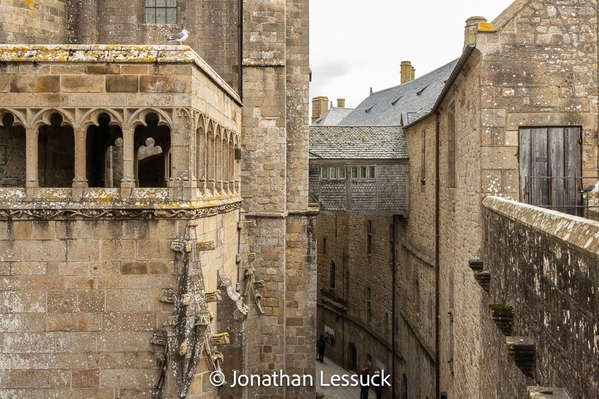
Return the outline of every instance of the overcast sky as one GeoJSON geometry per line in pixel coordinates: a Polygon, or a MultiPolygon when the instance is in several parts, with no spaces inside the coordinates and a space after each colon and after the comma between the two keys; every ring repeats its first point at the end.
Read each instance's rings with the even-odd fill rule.
{"type": "Polygon", "coordinates": [[[310,0],[310,65],[312,73],[310,97],[325,96],[336,106],[338,98],[346,98],[346,107],[354,108],[369,95],[370,89],[378,91],[400,84],[400,62],[406,60],[412,62],[417,78],[460,57],[463,45],[465,20],[472,16],[483,16],[491,23],[513,0],[370,0],[366,1],[340,0],[310,0]]]}

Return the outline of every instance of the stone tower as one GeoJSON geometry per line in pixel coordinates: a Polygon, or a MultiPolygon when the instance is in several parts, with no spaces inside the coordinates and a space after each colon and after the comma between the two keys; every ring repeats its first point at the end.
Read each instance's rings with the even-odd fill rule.
{"type": "Polygon", "coordinates": [[[0,380],[3,391],[18,397],[92,397],[99,398],[160,397],[164,398],[267,397],[306,398],[314,395],[312,387],[264,387],[230,388],[232,369],[247,374],[310,374],[314,372],[315,292],[314,212],[308,208],[308,1],[138,1],[94,0],[72,1],[0,1],[11,18],[0,19],[0,197],[0,279],[0,380]],[[173,45],[164,38],[186,26],[191,33],[184,45],[173,45]],[[210,378],[215,372],[228,380],[219,389],[210,378]]]}

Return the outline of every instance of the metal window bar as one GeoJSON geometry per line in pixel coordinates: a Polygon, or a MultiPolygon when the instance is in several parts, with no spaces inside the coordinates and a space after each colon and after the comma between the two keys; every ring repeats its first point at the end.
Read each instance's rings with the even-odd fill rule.
{"type": "Polygon", "coordinates": [[[597,181],[597,177],[586,177],[574,176],[570,177],[542,176],[526,176],[523,202],[540,207],[574,215],[595,219],[599,219],[599,198],[595,198],[593,194],[585,193],[580,193],[588,183],[597,181]]]}

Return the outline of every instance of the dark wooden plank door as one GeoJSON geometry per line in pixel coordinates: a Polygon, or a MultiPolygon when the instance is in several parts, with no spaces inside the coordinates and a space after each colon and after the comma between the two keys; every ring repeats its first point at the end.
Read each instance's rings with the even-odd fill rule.
{"type": "Polygon", "coordinates": [[[581,205],[581,197],[578,190],[581,176],[581,127],[542,127],[540,128],[521,128],[519,132],[520,197],[521,201],[534,205],[546,207],[576,215],[577,206],[581,205]]]}

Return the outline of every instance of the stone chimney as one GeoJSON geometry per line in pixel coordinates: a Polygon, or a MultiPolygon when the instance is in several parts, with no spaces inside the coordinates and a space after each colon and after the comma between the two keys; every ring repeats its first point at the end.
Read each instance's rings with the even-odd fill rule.
{"type": "Polygon", "coordinates": [[[400,71],[401,79],[400,83],[402,84],[406,83],[415,79],[415,68],[413,67],[412,66],[410,61],[402,61],[400,65],[400,71]]]}
{"type": "Polygon", "coordinates": [[[338,99],[337,100],[337,107],[340,108],[345,108],[345,100],[344,98],[340,98],[338,99]]]}
{"type": "Polygon", "coordinates": [[[320,96],[312,99],[312,114],[311,123],[313,123],[319,118],[328,110],[328,106],[329,102],[328,97],[324,96],[320,96]]]}
{"type": "Polygon", "coordinates": [[[479,16],[474,16],[467,19],[466,22],[464,40],[464,48],[470,44],[476,42],[476,37],[479,30],[479,26],[481,23],[484,24],[487,22],[486,18],[479,16]]]}

